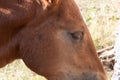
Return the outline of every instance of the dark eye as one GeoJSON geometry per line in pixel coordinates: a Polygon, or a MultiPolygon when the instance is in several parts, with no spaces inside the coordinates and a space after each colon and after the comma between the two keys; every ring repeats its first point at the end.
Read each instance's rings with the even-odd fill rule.
{"type": "Polygon", "coordinates": [[[75,31],[77,32],[70,33],[72,38],[75,40],[77,40],[82,41],[84,36],[84,32],[82,31],[75,31]]]}

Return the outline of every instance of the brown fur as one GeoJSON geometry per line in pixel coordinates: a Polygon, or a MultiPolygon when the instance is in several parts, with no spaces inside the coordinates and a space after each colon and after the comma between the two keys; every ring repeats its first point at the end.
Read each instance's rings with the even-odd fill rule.
{"type": "Polygon", "coordinates": [[[8,0],[0,0],[0,67],[2,67],[16,59],[22,59],[29,68],[40,75],[46,76],[45,77],[49,80],[107,80],[104,70],[100,61],[99,60],[95,49],[89,32],[86,25],[83,20],[78,8],[75,3],[74,0],[8,0]]]}

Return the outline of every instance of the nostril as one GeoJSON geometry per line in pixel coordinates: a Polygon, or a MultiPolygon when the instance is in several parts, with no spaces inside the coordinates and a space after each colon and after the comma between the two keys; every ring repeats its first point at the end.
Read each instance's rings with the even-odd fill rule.
{"type": "Polygon", "coordinates": [[[95,71],[95,73],[91,72],[84,72],[86,73],[83,72],[80,76],[80,80],[107,80],[105,76],[100,73],[96,73],[95,71]]]}
{"type": "Polygon", "coordinates": [[[69,75],[69,79],[67,80],[107,80],[104,75],[103,77],[101,74],[89,72],[87,72],[83,73],[85,72],[81,73],[80,75],[69,75]]]}

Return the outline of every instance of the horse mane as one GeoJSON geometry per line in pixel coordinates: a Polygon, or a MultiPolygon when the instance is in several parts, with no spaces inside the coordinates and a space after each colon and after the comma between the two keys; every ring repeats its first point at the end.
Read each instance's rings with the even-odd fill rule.
{"type": "Polygon", "coordinates": [[[48,8],[48,7],[52,5],[53,6],[58,5],[60,1],[61,0],[36,0],[37,3],[42,6],[44,10],[48,8]]]}

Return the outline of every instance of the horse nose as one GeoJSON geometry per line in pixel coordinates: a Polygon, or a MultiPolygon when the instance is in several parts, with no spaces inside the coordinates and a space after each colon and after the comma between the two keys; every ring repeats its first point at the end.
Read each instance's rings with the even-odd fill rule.
{"type": "Polygon", "coordinates": [[[88,73],[83,73],[77,78],[79,79],[72,79],[75,80],[106,80],[104,76],[98,73],[86,72],[88,73]]]}
{"type": "Polygon", "coordinates": [[[70,74],[68,80],[107,80],[106,76],[98,73],[88,72],[84,72],[86,73],[82,73],[79,75],[71,75],[70,77],[70,74]]]}
{"type": "Polygon", "coordinates": [[[47,76],[48,80],[108,80],[106,76],[103,74],[90,72],[82,72],[84,73],[77,74],[69,73],[65,74],[61,74],[52,76],[49,76],[49,79],[47,76]]]}

